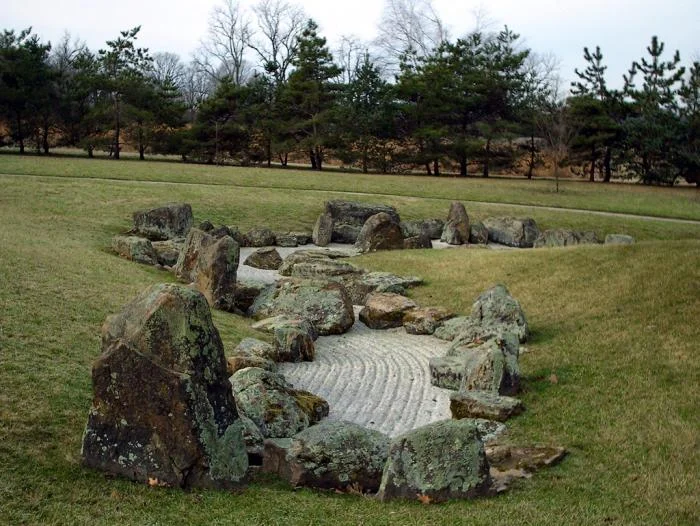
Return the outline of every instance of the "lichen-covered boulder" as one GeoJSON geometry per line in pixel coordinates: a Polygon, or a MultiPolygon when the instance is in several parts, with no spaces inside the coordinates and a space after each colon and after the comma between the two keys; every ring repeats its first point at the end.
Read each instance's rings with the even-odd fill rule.
{"type": "Polygon", "coordinates": [[[253,228],[244,235],[245,242],[245,246],[252,247],[259,247],[274,246],[276,241],[274,233],[269,228],[253,228]]]}
{"type": "Polygon", "coordinates": [[[275,235],[276,245],[280,247],[296,247],[299,245],[298,240],[296,236],[290,233],[286,232],[275,232],[274,235],[275,235]]]}
{"type": "Polygon", "coordinates": [[[251,306],[257,297],[270,283],[252,279],[237,279],[234,289],[234,304],[237,311],[245,314],[251,306]]]}
{"type": "Polygon", "coordinates": [[[316,332],[313,326],[306,320],[296,319],[298,320],[289,319],[284,323],[280,323],[275,326],[273,334],[274,338],[274,343],[277,355],[277,361],[282,362],[290,362],[313,361],[315,357],[315,349],[314,340],[316,336],[316,332]]]}
{"type": "Polygon", "coordinates": [[[480,325],[473,320],[470,316],[460,316],[458,317],[454,317],[443,321],[441,325],[435,329],[434,336],[440,339],[448,341],[452,341],[461,333],[474,328],[480,329],[480,325]]]}
{"type": "Polygon", "coordinates": [[[344,490],[350,487],[366,492],[375,492],[379,487],[384,466],[387,459],[390,441],[389,437],[377,431],[370,430],[354,423],[338,421],[330,422],[326,421],[304,430],[293,437],[286,456],[289,467],[290,483],[299,486],[344,490]]]}
{"type": "Polygon", "coordinates": [[[299,278],[322,279],[334,279],[340,277],[361,275],[366,271],[342,260],[326,258],[310,258],[312,259],[298,261],[297,263],[288,263],[285,269],[286,275],[299,278]]]}
{"type": "MultiPolygon", "coordinates": [[[[295,265],[310,263],[318,263],[320,266],[327,265],[327,267],[322,267],[321,272],[330,272],[334,275],[338,275],[349,273],[362,272],[362,269],[355,267],[348,263],[341,261],[337,261],[349,257],[351,253],[344,251],[329,249],[303,249],[291,253],[285,258],[282,265],[278,270],[281,275],[286,276],[292,276],[295,265]],[[333,265],[333,263],[338,263],[338,265],[333,265]]],[[[298,274],[311,274],[312,277],[316,277],[316,272],[315,267],[307,267],[311,270],[297,271],[298,274]]]]}
{"type": "Polygon", "coordinates": [[[444,221],[440,219],[426,219],[422,220],[416,220],[402,221],[400,225],[405,238],[408,238],[423,235],[423,234],[427,235],[429,239],[440,239],[444,226],[444,221]]]}
{"type": "Polygon", "coordinates": [[[244,262],[245,265],[260,269],[271,270],[277,270],[282,264],[283,260],[275,248],[271,247],[264,248],[260,248],[249,255],[244,262]]]}
{"type": "Polygon", "coordinates": [[[179,284],[153,285],[127,305],[121,313],[108,318],[102,328],[102,353],[93,366],[92,376],[94,397],[83,439],[81,455],[84,465],[127,477],[140,482],[155,480],[160,484],[176,487],[228,487],[237,485],[245,475],[248,465],[242,430],[228,380],[222,343],[205,299],[200,293],[179,284]]]}
{"type": "Polygon", "coordinates": [[[155,265],[158,261],[157,255],[151,242],[147,239],[135,236],[125,236],[119,235],[112,238],[112,249],[120,256],[126,259],[140,263],[151,265],[155,265]]]}
{"type": "Polygon", "coordinates": [[[332,238],[334,226],[334,221],[332,215],[326,212],[319,215],[312,231],[312,239],[314,244],[321,247],[324,247],[330,244],[332,238]]]}
{"type": "Polygon", "coordinates": [[[522,403],[519,399],[511,397],[499,395],[491,391],[474,390],[470,391],[459,391],[450,394],[450,408],[452,417],[456,419],[471,418],[479,418],[503,422],[523,411],[523,407],[522,403]]]}
{"type": "Polygon", "coordinates": [[[620,234],[607,234],[604,243],[607,245],[613,244],[614,245],[627,245],[636,243],[634,237],[628,235],[620,234]]]}
{"type": "Polygon", "coordinates": [[[380,250],[395,250],[404,248],[404,238],[399,225],[391,215],[382,212],[368,218],[358,235],[355,245],[361,252],[368,252],[380,250]]]}
{"type": "Polygon", "coordinates": [[[364,305],[368,294],[375,292],[381,293],[385,293],[405,294],[407,288],[415,287],[423,283],[422,278],[414,276],[399,276],[386,272],[369,272],[343,276],[341,281],[345,287],[354,305],[364,305]]]}
{"type": "Polygon", "coordinates": [[[473,305],[470,317],[476,323],[484,327],[497,327],[516,334],[521,342],[527,341],[529,334],[529,327],[523,310],[519,302],[511,296],[505,285],[498,284],[480,295],[473,305]]]}
{"type": "Polygon", "coordinates": [[[434,333],[437,328],[446,320],[451,318],[455,315],[448,310],[441,307],[428,307],[426,308],[418,308],[409,312],[404,316],[403,323],[406,332],[410,334],[421,335],[425,334],[430,335],[434,333]]]}
{"type": "Polygon", "coordinates": [[[174,268],[175,273],[178,278],[188,283],[194,283],[196,287],[207,299],[210,305],[218,309],[229,311],[233,311],[236,307],[235,303],[236,279],[240,250],[239,245],[229,236],[218,239],[198,229],[191,229],[186,238],[184,247],[174,268]]]}
{"type": "Polygon", "coordinates": [[[300,408],[308,417],[310,425],[316,424],[329,415],[329,405],[327,401],[319,396],[307,391],[295,389],[293,393],[294,398],[300,408]]]}
{"type": "Polygon", "coordinates": [[[267,287],[256,299],[249,311],[254,318],[261,319],[281,315],[300,317],[310,321],[320,335],[341,334],[348,331],[354,322],[354,314],[351,301],[344,287],[338,283],[333,282],[295,279],[285,279],[267,287]]]}
{"type": "Polygon", "coordinates": [[[227,358],[227,371],[229,376],[233,375],[236,371],[250,367],[257,367],[271,371],[276,371],[277,353],[272,345],[264,341],[252,338],[244,338],[227,358]]]}
{"type": "Polygon", "coordinates": [[[155,252],[158,264],[169,267],[173,267],[177,262],[181,251],[184,245],[184,241],[169,240],[164,241],[155,241],[151,243],[155,252]]]}
{"type": "Polygon", "coordinates": [[[420,497],[426,497],[435,502],[453,499],[471,498],[487,494],[490,490],[489,468],[479,430],[476,424],[470,420],[444,420],[418,428],[394,439],[391,444],[378,495],[382,501],[396,498],[413,499],[420,497]]]}
{"type": "Polygon", "coordinates": [[[260,462],[262,458],[264,446],[264,438],[259,429],[251,419],[243,415],[239,415],[243,428],[242,434],[249,460],[256,459],[260,462]]]}
{"type": "Polygon", "coordinates": [[[372,216],[381,213],[385,213],[389,215],[395,223],[400,224],[400,218],[395,208],[384,205],[377,205],[339,200],[326,201],[325,212],[331,216],[333,223],[332,242],[354,244],[365,222],[372,216]]]}
{"type": "Polygon", "coordinates": [[[470,224],[470,228],[469,243],[474,244],[487,244],[489,239],[488,230],[484,224],[480,221],[472,221],[470,224]]]}
{"type": "Polygon", "coordinates": [[[259,320],[252,324],[251,328],[258,330],[274,335],[276,328],[287,326],[291,324],[303,326],[310,334],[314,342],[318,337],[318,332],[313,325],[309,321],[297,316],[287,315],[283,314],[259,320]]]}
{"type": "Polygon", "coordinates": [[[151,240],[165,240],[175,238],[182,238],[186,236],[193,224],[193,218],[192,209],[189,204],[170,204],[165,206],[141,211],[134,212],[133,217],[133,228],[132,232],[137,235],[145,237],[151,240]]]}
{"type": "Polygon", "coordinates": [[[405,238],[403,246],[404,249],[432,249],[433,247],[432,242],[428,234],[424,232],[421,234],[416,236],[405,238]]]}
{"type": "Polygon", "coordinates": [[[541,232],[533,244],[534,248],[553,247],[568,246],[584,244],[595,244],[600,243],[595,232],[591,231],[576,231],[564,229],[552,229],[541,232]]]}
{"type": "Polygon", "coordinates": [[[517,248],[531,248],[540,233],[536,223],[533,219],[529,218],[495,217],[485,219],[483,222],[488,231],[489,239],[494,242],[517,248]]]}
{"type": "Polygon", "coordinates": [[[253,421],[265,438],[279,438],[290,437],[309,426],[309,418],[296,401],[293,395],[294,390],[281,374],[254,367],[238,370],[230,379],[236,406],[239,412],[253,421]]]}
{"type": "Polygon", "coordinates": [[[507,345],[507,339],[493,338],[483,342],[479,340],[466,344],[452,345],[445,357],[436,357],[428,359],[432,384],[446,389],[459,390],[484,390],[505,395],[512,395],[518,392],[520,384],[520,372],[517,354],[512,354],[512,346],[507,345]]]}
{"type": "Polygon", "coordinates": [[[395,293],[373,293],[368,296],[364,307],[359,314],[359,319],[368,327],[372,329],[385,329],[402,326],[405,315],[410,311],[417,308],[417,304],[408,298],[395,293]]]}
{"type": "Polygon", "coordinates": [[[452,202],[444,228],[441,236],[441,240],[451,245],[460,245],[469,243],[470,231],[470,222],[465,208],[463,204],[459,202],[452,202]]]}

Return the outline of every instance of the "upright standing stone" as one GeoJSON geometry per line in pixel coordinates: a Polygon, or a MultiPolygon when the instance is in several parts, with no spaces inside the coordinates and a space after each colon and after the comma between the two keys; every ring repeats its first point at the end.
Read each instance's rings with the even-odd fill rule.
{"type": "Polygon", "coordinates": [[[334,223],[333,218],[329,213],[323,213],[318,218],[314,226],[312,233],[312,240],[315,245],[323,247],[327,246],[331,241],[334,223]]]}
{"type": "Polygon", "coordinates": [[[202,294],[174,283],[151,286],[123,309],[120,314],[108,318],[102,329],[102,353],[93,366],[92,374],[94,397],[83,439],[82,457],[84,465],[140,481],[178,487],[230,487],[240,482],[246,473],[248,462],[240,423],[228,380],[222,342],[212,322],[209,308],[202,294]]]}
{"type": "Polygon", "coordinates": [[[442,241],[452,245],[468,244],[470,235],[470,222],[465,208],[463,204],[459,202],[452,202],[447,220],[444,227],[441,239],[442,241]]]}
{"type": "Polygon", "coordinates": [[[388,214],[382,212],[368,218],[361,230],[354,246],[363,252],[382,250],[404,249],[404,237],[398,223],[388,214]]]}

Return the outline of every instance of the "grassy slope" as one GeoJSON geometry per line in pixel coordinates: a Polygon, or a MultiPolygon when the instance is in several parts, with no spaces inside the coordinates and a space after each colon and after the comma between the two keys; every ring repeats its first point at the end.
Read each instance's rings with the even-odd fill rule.
{"type": "MultiPolygon", "coordinates": [[[[80,439],[91,397],[89,367],[99,351],[99,325],[147,284],[170,279],[167,274],[113,257],[105,249],[112,234],[126,227],[133,208],[187,198],[199,216],[244,226],[308,227],[329,194],[197,186],[0,177],[0,463],[5,469],[0,481],[1,523],[112,524],[176,523],[321,524],[332,521],[343,524],[456,524],[468,517],[470,524],[641,524],[694,524],[699,519],[698,440],[700,366],[696,353],[700,330],[695,322],[700,311],[700,236],[696,227],[635,220],[624,228],[643,238],[690,237],[683,241],[649,241],[633,246],[499,252],[466,250],[383,253],[359,258],[364,266],[426,276],[428,283],[413,294],[423,304],[441,304],[465,313],[476,295],[494,282],[504,282],[523,303],[535,336],[521,362],[527,386],[522,398],[529,410],[510,425],[514,439],[567,445],[573,453],[562,465],[541,474],[500,498],[427,507],[412,503],[380,504],[367,499],[304,490],[292,492],[276,481],[253,485],[241,494],[152,489],[79,468],[80,439]],[[547,380],[552,372],[559,378],[555,385],[547,380]]],[[[407,216],[445,215],[444,201],[393,198],[380,201],[395,204],[407,216]]],[[[250,331],[245,320],[222,313],[214,313],[227,349],[250,331]]],[[[568,213],[544,212],[537,221],[554,226],[573,221],[568,213]]],[[[609,231],[617,220],[585,216],[586,227],[609,231]]],[[[492,212],[486,207],[473,210],[478,215],[492,212]]]]}
{"type": "Polygon", "coordinates": [[[653,188],[624,184],[590,184],[580,181],[563,181],[560,193],[554,193],[554,181],[544,180],[470,178],[466,179],[411,176],[385,176],[354,174],[331,175],[309,171],[250,168],[217,167],[167,162],[140,162],[136,160],[123,160],[117,169],[114,162],[106,159],[21,157],[17,155],[0,155],[0,173],[129,179],[247,186],[332,191],[361,192],[402,196],[416,196],[442,199],[551,206],[700,220],[700,191],[693,188],[653,188]]]}

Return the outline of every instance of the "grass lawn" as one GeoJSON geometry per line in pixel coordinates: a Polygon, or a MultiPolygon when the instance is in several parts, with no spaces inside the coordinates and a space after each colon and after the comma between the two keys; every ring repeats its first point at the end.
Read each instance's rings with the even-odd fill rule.
{"type": "MultiPolygon", "coordinates": [[[[564,445],[572,452],[561,465],[540,473],[500,497],[425,507],[416,501],[384,504],[362,497],[289,488],[273,478],[255,483],[239,493],[151,488],[80,468],[80,442],[91,398],[90,367],[99,352],[99,329],[103,320],[149,284],[172,280],[169,274],[117,258],[107,250],[112,235],[128,228],[133,209],[184,199],[192,204],[197,221],[205,218],[247,228],[262,224],[277,229],[309,228],[327,198],[342,197],[396,205],[404,218],[446,216],[449,198],[521,202],[536,198],[539,187],[543,204],[629,212],[636,197],[642,213],[700,218],[695,191],[566,183],[562,198],[550,192],[552,182],[457,180],[214,168],[176,164],[0,157],[0,173],[31,173],[38,177],[0,176],[0,467],[0,523],[13,524],[475,524],[698,524],[700,520],[700,360],[698,356],[700,301],[700,225],[608,217],[562,211],[510,209],[494,205],[468,205],[474,217],[509,213],[534,216],[542,228],[564,226],[633,234],[641,241],[635,245],[620,247],[593,246],[547,250],[497,251],[462,250],[377,253],[356,258],[365,267],[424,276],[426,284],[411,293],[423,305],[442,305],[466,313],[479,292],[500,281],[522,302],[534,335],[521,359],[525,387],[522,397],[528,411],[510,422],[512,441],[564,445]],[[359,190],[382,196],[350,196],[333,192],[359,190]],[[305,183],[319,192],[303,191],[305,183]]],[[[215,311],[214,320],[228,350],[252,331],[246,319],[215,311]]]]}

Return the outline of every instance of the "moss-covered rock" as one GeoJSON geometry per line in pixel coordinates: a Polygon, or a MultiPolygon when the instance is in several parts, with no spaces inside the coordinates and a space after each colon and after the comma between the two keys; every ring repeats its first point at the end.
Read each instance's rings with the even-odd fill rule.
{"type": "Polygon", "coordinates": [[[499,284],[481,294],[473,304],[470,317],[477,324],[487,328],[497,328],[517,334],[520,342],[526,342],[529,336],[529,327],[523,310],[519,302],[511,296],[505,285],[499,284]]]}
{"type": "Polygon", "coordinates": [[[388,293],[373,293],[368,296],[364,307],[359,314],[359,320],[372,329],[385,329],[402,326],[405,315],[409,312],[417,308],[417,304],[408,298],[398,294],[388,293]]]}
{"type": "Polygon", "coordinates": [[[367,492],[375,492],[379,487],[385,462],[387,458],[390,440],[388,436],[353,423],[336,421],[332,422],[324,421],[295,435],[288,450],[286,459],[289,465],[290,482],[294,485],[334,489],[345,489],[349,487],[367,492]]]}
{"type": "Polygon", "coordinates": [[[488,234],[488,230],[484,224],[480,221],[472,221],[470,224],[470,228],[469,243],[474,244],[480,244],[484,245],[488,243],[489,238],[488,234]]]}
{"type": "Polygon", "coordinates": [[[301,390],[294,390],[292,394],[298,405],[307,416],[311,425],[318,423],[323,419],[328,416],[330,408],[328,402],[319,396],[307,391],[301,390]]]}
{"type": "Polygon", "coordinates": [[[257,250],[252,253],[245,259],[244,264],[256,268],[270,270],[277,270],[281,266],[283,261],[277,250],[273,247],[265,247],[257,250]]]}
{"type": "Polygon", "coordinates": [[[534,248],[553,247],[570,246],[584,244],[596,244],[600,243],[595,232],[589,231],[576,231],[564,229],[552,229],[541,232],[540,233],[534,243],[534,248]]]}
{"type": "Polygon", "coordinates": [[[405,316],[403,322],[404,327],[407,333],[419,335],[424,334],[430,335],[434,333],[437,328],[444,322],[454,316],[453,313],[441,307],[429,307],[425,308],[419,308],[408,312],[405,316]]]}
{"type": "Polygon", "coordinates": [[[158,263],[158,257],[150,240],[141,237],[133,236],[125,236],[119,235],[113,237],[111,245],[113,250],[120,256],[126,259],[140,263],[151,265],[158,263]]]}
{"type": "Polygon", "coordinates": [[[332,238],[334,223],[333,217],[328,213],[322,213],[317,219],[314,225],[312,233],[312,239],[315,245],[322,247],[324,247],[330,244],[332,238]]]}
{"type": "Polygon", "coordinates": [[[539,229],[535,221],[530,218],[494,217],[485,219],[483,222],[488,231],[489,239],[494,242],[517,248],[531,248],[539,234],[539,229]]]}
{"type": "Polygon", "coordinates": [[[93,366],[93,401],[83,439],[82,458],[85,465],[144,482],[155,479],[161,484],[186,487],[227,487],[239,484],[247,470],[247,458],[242,436],[242,427],[230,389],[221,339],[212,322],[207,302],[200,293],[180,285],[166,284],[150,287],[125,307],[121,313],[108,318],[102,329],[102,353],[93,366]]]}
{"type": "Polygon", "coordinates": [[[470,233],[470,223],[468,215],[463,204],[459,202],[452,202],[450,208],[446,222],[441,236],[441,240],[451,245],[460,245],[469,243],[470,233]]]}
{"type": "Polygon", "coordinates": [[[472,391],[462,391],[451,393],[450,398],[450,408],[453,418],[457,419],[470,418],[480,418],[504,422],[512,416],[517,415],[524,410],[521,400],[506,396],[501,396],[491,391],[474,390],[472,391]]]}
{"type": "Polygon", "coordinates": [[[490,492],[489,468],[479,430],[475,422],[468,420],[445,420],[422,427],[400,436],[392,441],[389,451],[389,457],[385,466],[378,496],[383,500],[398,498],[413,499],[426,496],[435,502],[451,499],[476,497],[490,492]]]}
{"type": "Polygon", "coordinates": [[[184,238],[187,234],[193,224],[193,217],[191,205],[184,203],[177,204],[169,204],[165,206],[134,212],[133,217],[133,231],[136,235],[145,237],[151,240],[164,240],[176,238],[184,238]]]}
{"type": "Polygon", "coordinates": [[[381,212],[368,218],[359,233],[354,247],[363,252],[370,252],[380,250],[395,250],[404,248],[404,236],[398,223],[388,214],[381,212]]]}
{"type": "Polygon", "coordinates": [[[372,216],[380,213],[384,213],[390,216],[393,222],[400,224],[400,216],[394,207],[385,205],[371,204],[339,200],[332,200],[325,203],[325,213],[329,215],[333,221],[332,242],[354,244],[365,222],[372,216]]]}

